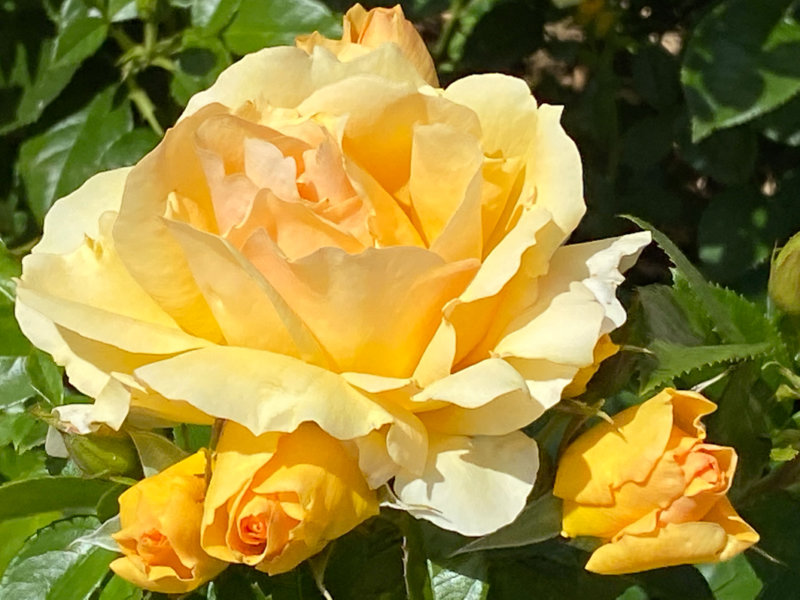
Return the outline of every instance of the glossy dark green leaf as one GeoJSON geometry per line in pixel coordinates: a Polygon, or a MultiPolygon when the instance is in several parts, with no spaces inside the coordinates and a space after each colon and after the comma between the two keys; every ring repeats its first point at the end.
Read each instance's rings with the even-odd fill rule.
{"type": "Polygon", "coordinates": [[[800,563],[800,546],[797,542],[800,537],[800,500],[785,491],[777,489],[766,489],[755,495],[749,497],[749,501],[741,507],[739,511],[745,520],[759,532],[761,538],[758,544],[759,552],[748,552],[746,556],[764,585],[758,600],[782,600],[792,598],[796,595],[800,585],[800,572],[797,567],[800,563]]]}
{"type": "Polygon", "coordinates": [[[656,340],[649,348],[653,353],[658,365],[650,375],[642,390],[641,395],[646,396],[659,389],[664,387],[680,377],[705,367],[735,362],[739,362],[753,358],[766,356],[771,348],[770,343],[748,344],[727,344],[711,346],[684,346],[656,340]]]}
{"type": "Polygon", "coordinates": [[[94,517],[75,517],[71,519],[59,521],[41,530],[31,538],[9,564],[0,582],[0,600],[18,600],[22,598],[33,600],[82,600],[88,598],[104,579],[108,571],[108,565],[117,553],[83,544],[73,544],[77,539],[94,531],[101,523],[94,517]]]}
{"type": "Polygon", "coordinates": [[[768,463],[770,447],[766,399],[759,395],[757,384],[760,374],[760,364],[752,362],[747,362],[736,366],[727,378],[724,389],[720,395],[712,398],[718,405],[718,409],[706,419],[710,438],[716,444],[734,447],[738,455],[737,474],[730,494],[734,504],[753,482],[760,478],[768,463]]]}
{"type": "Polygon", "coordinates": [[[183,34],[181,48],[175,57],[177,68],[170,83],[170,92],[174,99],[182,106],[186,104],[191,96],[209,87],[226,67],[230,65],[232,59],[228,51],[218,38],[199,29],[187,29],[183,34]]]}
{"type": "Polygon", "coordinates": [[[120,488],[119,484],[99,479],[87,479],[57,476],[29,479],[0,485],[0,520],[22,517],[35,514],[56,511],[75,514],[94,514],[98,503],[109,491],[120,488]]]}
{"type": "Polygon", "coordinates": [[[293,45],[296,35],[311,33],[316,30],[328,36],[339,34],[341,18],[317,0],[277,0],[266,3],[259,0],[242,0],[239,10],[230,25],[223,34],[225,42],[232,51],[239,54],[253,52],[267,46],[286,45],[293,45]]]}
{"type": "Polygon", "coordinates": [[[743,553],[725,562],[700,565],[696,567],[706,580],[714,595],[715,600],[744,600],[756,598],[763,586],[763,584],[743,553]]]}
{"type": "Polygon", "coordinates": [[[56,365],[51,356],[35,348],[26,359],[26,370],[33,388],[42,400],[53,406],[63,405],[64,395],[63,374],[61,369],[56,365]]]}
{"type": "Polygon", "coordinates": [[[132,118],[129,104],[125,101],[114,101],[115,89],[111,87],[99,94],[85,108],[61,121],[40,135],[27,139],[20,148],[19,171],[26,189],[28,203],[35,217],[41,223],[46,212],[55,200],[73,191],[98,170],[100,161],[107,150],[123,135],[132,129],[132,118]]]}
{"type": "Polygon", "coordinates": [[[13,279],[21,274],[21,264],[19,260],[10,253],[2,243],[0,243],[0,303],[13,303],[15,299],[15,293],[16,285],[13,279]]]}
{"type": "Polygon", "coordinates": [[[481,553],[469,556],[453,558],[441,563],[429,561],[429,568],[433,600],[485,600],[489,592],[488,573],[488,565],[481,553]]]}
{"type": "Polygon", "coordinates": [[[191,9],[191,14],[192,24],[196,27],[202,28],[211,35],[217,33],[225,27],[232,19],[242,2],[242,0],[194,0],[191,9]]]}
{"type": "Polygon", "coordinates": [[[651,231],[654,240],[666,253],[675,265],[677,269],[687,280],[693,293],[708,316],[713,322],[725,342],[737,344],[745,341],[744,335],[739,330],[733,322],[729,313],[722,302],[716,297],[710,285],[699,271],[670,239],[651,225],[634,217],[626,217],[644,229],[651,231]]]}
{"type": "Polygon", "coordinates": [[[384,518],[375,518],[369,520],[351,532],[335,541],[330,556],[325,574],[325,586],[335,600],[358,600],[369,598],[384,600],[408,600],[404,579],[402,537],[398,529],[384,518]]]}
{"type": "Polygon", "coordinates": [[[25,517],[0,521],[0,538],[3,542],[0,546],[0,575],[4,572],[8,564],[24,545],[27,539],[39,530],[60,517],[60,513],[52,512],[25,517]]]}
{"type": "Polygon", "coordinates": [[[18,356],[2,356],[0,359],[0,407],[4,407],[18,403],[32,396],[35,392],[31,384],[27,369],[27,358],[18,356]]]}
{"type": "Polygon", "coordinates": [[[476,540],[459,549],[456,554],[481,550],[517,547],[537,543],[557,536],[561,530],[561,501],[549,492],[528,504],[513,522],[490,534],[476,540]]]}
{"type": "Polygon", "coordinates": [[[697,141],[706,137],[715,130],[729,127],[751,120],[779,106],[800,91],[800,24],[791,17],[790,9],[793,0],[763,0],[755,12],[751,0],[726,0],[719,3],[697,26],[686,48],[681,77],[692,118],[693,139],[697,141]]]}
{"type": "Polygon", "coordinates": [[[156,146],[160,138],[152,129],[145,127],[137,127],[119,137],[107,150],[102,157],[100,165],[102,170],[109,170],[133,165],[156,146]]]}
{"type": "Polygon", "coordinates": [[[108,26],[104,18],[99,15],[91,16],[87,15],[69,21],[65,27],[58,33],[53,52],[53,65],[57,67],[72,64],[78,64],[93,54],[101,46],[107,35],[108,26]]]}

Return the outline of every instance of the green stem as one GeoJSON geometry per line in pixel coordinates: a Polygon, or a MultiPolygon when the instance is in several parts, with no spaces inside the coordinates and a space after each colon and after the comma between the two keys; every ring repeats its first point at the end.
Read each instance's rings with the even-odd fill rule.
{"type": "Polygon", "coordinates": [[[129,90],[129,98],[135,105],[142,116],[148,123],[153,130],[158,136],[162,136],[164,131],[157,119],[155,115],[155,106],[144,90],[138,84],[132,75],[126,79],[129,90]]]}
{"type": "Polygon", "coordinates": [[[453,37],[457,30],[457,25],[459,24],[463,11],[468,3],[468,0],[452,0],[450,11],[450,17],[444,24],[439,38],[433,49],[433,57],[436,64],[440,63],[446,54],[453,37]]]}

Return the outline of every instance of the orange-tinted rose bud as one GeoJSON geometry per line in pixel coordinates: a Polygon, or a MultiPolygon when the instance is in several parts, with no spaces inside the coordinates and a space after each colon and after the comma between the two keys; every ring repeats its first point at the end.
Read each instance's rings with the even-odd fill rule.
{"type": "Polygon", "coordinates": [[[297,38],[297,46],[310,53],[315,46],[323,46],[338,56],[340,60],[351,60],[385,43],[395,43],[405,57],[414,65],[421,76],[432,86],[439,86],[434,64],[425,44],[412,23],[406,19],[399,4],[391,8],[375,8],[367,11],[360,4],[356,4],[345,13],[343,24],[343,35],[340,41],[326,38],[317,32],[297,38]]]}
{"type": "Polygon", "coordinates": [[[343,443],[328,435],[315,424],[305,423],[292,433],[268,433],[257,437],[235,422],[227,422],[219,441],[203,519],[202,544],[208,553],[223,560],[251,565],[271,575],[288,571],[323,548],[328,542],[344,534],[369,517],[377,513],[378,506],[375,494],[368,486],[358,467],[357,459],[348,452],[343,443]]]}
{"type": "Polygon", "coordinates": [[[737,515],[726,496],[732,482],[737,457],[734,449],[705,443],[705,428],[700,422],[701,417],[714,411],[716,406],[699,394],[667,389],[642,404],[623,411],[613,417],[613,424],[601,423],[580,436],[566,451],[559,465],[553,493],[564,499],[563,534],[569,536],[596,536],[607,542],[593,553],[586,566],[588,570],[608,574],[627,573],[686,563],[714,562],[728,559],[756,542],[759,535],[737,515]]]}
{"type": "Polygon", "coordinates": [[[200,529],[206,486],[205,479],[206,451],[200,451],[156,475],[141,481],[123,493],[119,498],[121,530],[113,536],[125,556],[110,563],[112,570],[122,577],[145,589],[166,593],[184,593],[192,590],[216,576],[225,568],[226,564],[207,555],[200,546],[200,529]]]}

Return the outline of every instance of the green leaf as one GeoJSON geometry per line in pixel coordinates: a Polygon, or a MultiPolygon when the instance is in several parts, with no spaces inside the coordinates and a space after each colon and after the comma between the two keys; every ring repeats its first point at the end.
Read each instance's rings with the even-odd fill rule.
{"type": "Polygon", "coordinates": [[[740,126],[719,131],[697,143],[689,141],[687,134],[678,137],[678,147],[681,157],[696,170],[711,177],[718,182],[728,185],[744,183],[750,179],[754,171],[758,154],[758,144],[756,132],[749,126],[740,126]]]}
{"type": "Polygon", "coordinates": [[[163,470],[187,457],[189,454],[164,437],[153,432],[130,430],[129,434],[134,443],[140,458],[145,477],[153,475],[163,470]]]}
{"type": "Polygon", "coordinates": [[[99,16],[90,16],[86,15],[70,21],[57,35],[53,52],[53,66],[57,67],[65,65],[78,64],[95,53],[105,40],[108,31],[108,27],[104,19],[99,16]]]}
{"type": "Polygon", "coordinates": [[[443,563],[428,561],[433,600],[485,600],[489,591],[487,563],[482,555],[476,554],[470,556],[451,559],[443,563]]]}
{"type": "Polygon", "coordinates": [[[138,15],[136,4],[136,0],[108,0],[106,8],[106,19],[112,23],[135,19],[139,16],[138,15]]]}
{"type": "Polygon", "coordinates": [[[35,534],[12,560],[0,581],[0,600],[18,600],[22,598],[29,600],[63,599],[78,600],[87,599],[106,576],[109,562],[118,554],[107,550],[81,544],[71,545],[75,540],[90,533],[100,525],[96,518],[88,517],[76,517],[71,519],[56,522],[35,534]]]}
{"type": "Polygon", "coordinates": [[[725,562],[699,565],[696,566],[708,583],[714,595],[715,600],[745,600],[757,597],[762,588],[763,584],[743,553],[739,555],[725,562]]]}
{"type": "Polygon", "coordinates": [[[200,91],[210,86],[224,69],[231,64],[231,56],[225,47],[219,39],[198,29],[186,29],[182,37],[181,48],[175,58],[177,67],[170,82],[170,93],[180,105],[186,105],[190,97],[200,91]]]}
{"type": "Polygon", "coordinates": [[[654,241],[663,249],[675,265],[677,269],[690,285],[691,290],[725,342],[733,344],[745,343],[745,338],[732,321],[729,312],[721,301],[717,298],[709,284],[698,270],[669,238],[648,223],[635,217],[627,216],[628,219],[652,233],[654,241]]]}
{"type": "MultiPolygon", "coordinates": [[[[325,586],[335,600],[360,600],[370,598],[385,600],[407,600],[404,582],[402,540],[399,530],[385,518],[375,518],[369,520],[346,535],[336,540],[332,549],[325,574],[325,586]]],[[[221,600],[228,596],[221,596],[221,600]]]]}
{"type": "Polygon", "coordinates": [[[17,44],[16,50],[14,83],[21,89],[21,95],[14,111],[4,114],[0,119],[0,134],[36,121],[48,105],[57,97],[70,81],[80,65],[76,63],[55,64],[53,58],[56,42],[52,39],[44,40],[38,49],[29,55],[29,51],[22,42],[17,44]],[[31,69],[28,65],[34,65],[31,69]]]}
{"type": "Polygon", "coordinates": [[[716,444],[735,447],[738,455],[736,475],[730,494],[734,505],[742,495],[748,496],[746,490],[761,476],[768,463],[771,445],[767,420],[767,402],[771,396],[771,390],[762,391],[758,385],[761,374],[760,363],[753,361],[737,365],[727,379],[723,392],[712,398],[718,405],[718,409],[706,419],[710,438],[716,444]]]}
{"type": "Polygon", "coordinates": [[[311,33],[316,30],[327,36],[334,36],[341,33],[340,17],[332,12],[323,4],[316,0],[276,0],[266,3],[259,0],[242,0],[239,10],[234,19],[223,35],[225,42],[232,51],[239,54],[253,52],[267,46],[293,45],[296,35],[311,33]]]}
{"type": "Polygon", "coordinates": [[[755,12],[751,0],[727,0],[720,3],[700,21],[687,45],[681,75],[681,79],[692,116],[693,139],[698,142],[714,131],[749,121],[776,108],[800,91],[800,72],[792,66],[800,64],[800,24],[789,15],[793,0],[763,0],[755,12]]]}
{"type": "Polygon", "coordinates": [[[549,492],[528,504],[513,522],[490,534],[476,540],[459,549],[455,554],[460,554],[473,551],[524,546],[540,542],[558,536],[561,530],[561,501],[549,492]]]}
{"type": "Polygon", "coordinates": [[[154,148],[160,140],[159,136],[151,129],[147,127],[137,127],[119,137],[108,149],[103,156],[100,165],[100,170],[109,170],[132,165],[139,161],[142,157],[154,148]]]}
{"type": "Polygon", "coordinates": [[[678,285],[670,286],[659,284],[655,284],[638,288],[638,295],[643,314],[647,337],[647,343],[653,340],[661,340],[672,343],[690,346],[702,345],[706,339],[707,318],[702,314],[698,320],[696,313],[691,311],[685,311],[680,302],[678,285]]]}
{"type": "MultiPolygon", "coordinates": [[[[4,298],[0,294],[0,356],[18,357],[23,356],[29,353],[32,347],[29,341],[22,333],[14,315],[14,308],[12,304],[5,302],[4,298]]],[[[0,373],[4,369],[0,366],[0,373]]],[[[0,398],[0,405],[2,401],[0,398]]]]}
{"type": "Polygon", "coordinates": [[[9,87],[20,88],[21,94],[14,110],[8,111],[0,121],[0,133],[34,122],[40,117],[44,110],[61,92],[67,85],[84,60],[95,53],[105,40],[107,26],[99,11],[88,6],[81,0],[67,0],[60,5],[59,13],[50,15],[58,27],[55,36],[33,45],[30,40],[42,40],[47,29],[40,26],[33,34],[30,30],[31,25],[21,18],[19,24],[11,20],[7,30],[0,29],[0,34],[9,40],[6,44],[7,52],[14,55],[14,65],[9,87]]]}
{"type": "Polygon", "coordinates": [[[50,405],[55,406],[63,404],[64,394],[63,377],[62,370],[56,365],[51,356],[35,348],[26,359],[26,369],[32,387],[38,395],[50,405]]]}
{"type": "Polygon", "coordinates": [[[765,115],[758,122],[764,135],[772,141],[792,146],[800,146],[800,93],[781,106],[765,115]]]}
{"type": "Polygon", "coordinates": [[[33,447],[44,443],[47,428],[46,424],[34,416],[21,403],[0,411],[0,445],[13,445],[15,449],[23,452],[33,447]]]}
{"type": "Polygon", "coordinates": [[[7,407],[21,402],[34,395],[35,391],[32,386],[30,380],[27,370],[27,357],[2,356],[0,359],[0,407],[7,407]]]}
{"type": "Polygon", "coordinates": [[[4,245],[0,241],[0,302],[7,302],[13,304],[15,300],[15,293],[16,285],[13,279],[21,274],[21,264],[19,260],[10,253],[4,245]]]}
{"type": "Polygon", "coordinates": [[[723,363],[738,362],[764,356],[771,350],[771,345],[767,342],[756,344],[733,344],[709,346],[684,346],[656,340],[650,347],[658,362],[658,366],[650,375],[641,393],[647,395],[678,378],[698,369],[723,363]]]}
{"type": "Polygon", "coordinates": [[[112,490],[120,489],[120,485],[113,482],[96,479],[57,476],[31,479],[7,483],[0,485],[0,520],[22,517],[48,512],[57,511],[74,514],[94,514],[101,499],[112,490]]]}
{"type": "Polygon", "coordinates": [[[26,479],[34,477],[43,477],[48,475],[48,471],[46,467],[47,456],[43,448],[33,448],[19,454],[12,446],[7,445],[0,447],[0,474],[6,481],[26,479]]]}
{"type": "Polygon", "coordinates": [[[115,88],[111,87],[99,94],[82,110],[69,116],[38,136],[29,138],[20,146],[19,171],[26,189],[28,203],[37,221],[41,224],[47,211],[55,200],[73,191],[98,170],[101,158],[117,139],[132,128],[132,118],[128,101],[114,103],[115,88]]]}
{"type": "Polygon", "coordinates": [[[98,600],[141,600],[144,592],[134,584],[116,575],[115,574],[103,588],[98,600]]]}
{"type": "Polygon", "coordinates": [[[800,563],[800,546],[797,542],[800,537],[800,501],[784,490],[771,490],[750,498],[751,501],[741,507],[740,512],[745,520],[759,532],[761,537],[757,547],[764,552],[748,552],[748,560],[765,586],[759,596],[759,600],[787,600],[796,596],[800,580],[800,571],[796,568],[800,563]]]}
{"type": "Polygon", "coordinates": [[[209,447],[212,430],[211,426],[181,424],[173,427],[173,437],[177,446],[185,451],[189,453],[193,453],[204,447],[209,447]]]}
{"type": "Polygon", "coordinates": [[[191,9],[191,14],[192,24],[196,27],[203,28],[208,34],[215,34],[222,30],[232,19],[242,2],[242,0],[194,0],[191,9]]]}
{"type": "Polygon", "coordinates": [[[51,512],[25,517],[0,521],[0,538],[3,542],[0,546],[0,575],[4,572],[8,564],[24,545],[27,539],[40,529],[61,516],[58,512],[51,512]]]}

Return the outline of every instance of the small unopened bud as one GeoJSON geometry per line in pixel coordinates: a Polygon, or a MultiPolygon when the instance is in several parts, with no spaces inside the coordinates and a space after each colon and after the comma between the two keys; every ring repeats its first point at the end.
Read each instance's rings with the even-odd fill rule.
{"type": "Polygon", "coordinates": [[[114,432],[106,434],[100,432],[83,435],[77,434],[62,434],[69,456],[82,472],[88,475],[122,475],[133,476],[140,473],[139,459],[134,444],[128,435],[114,432]]]}
{"type": "Polygon", "coordinates": [[[782,249],[773,258],[771,265],[768,287],[768,291],[771,298],[780,309],[791,314],[800,314],[800,233],[794,235],[782,249]]]}

